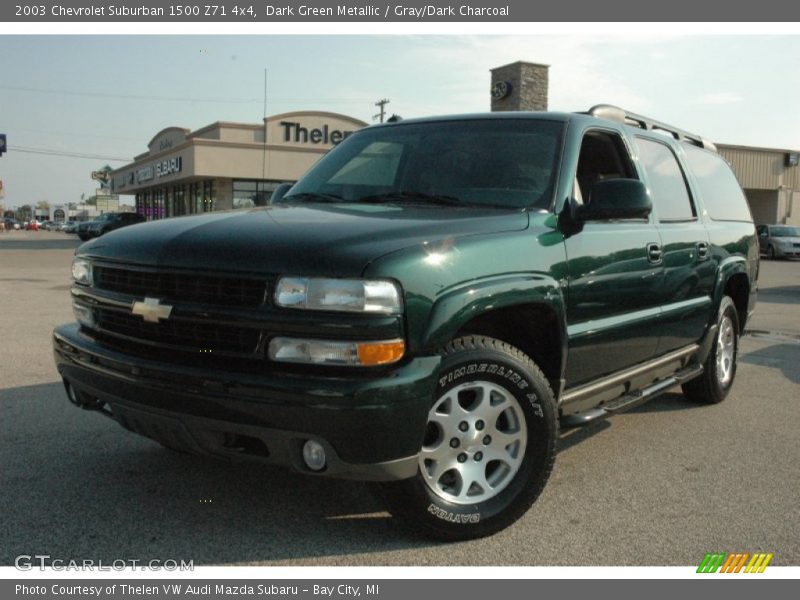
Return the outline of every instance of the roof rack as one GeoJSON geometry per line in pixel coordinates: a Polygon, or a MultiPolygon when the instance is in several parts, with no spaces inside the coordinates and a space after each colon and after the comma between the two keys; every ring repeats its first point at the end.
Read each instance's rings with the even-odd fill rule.
{"type": "Polygon", "coordinates": [[[650,131],[657,131],[665,133],[677,140],[684,141],[714,152],[718,152],[715,144],[699,135],[691,133],[644,116],[633,113],[612,105],[602,104],[591,107],[586,114],[594,117],[606,119],[630,126],[650,131]]]}

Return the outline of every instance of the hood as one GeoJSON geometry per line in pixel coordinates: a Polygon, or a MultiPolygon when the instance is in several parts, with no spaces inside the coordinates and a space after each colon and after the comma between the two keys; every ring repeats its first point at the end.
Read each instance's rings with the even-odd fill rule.
{"type": "Polygon", "coordinates": [[[293,274],[349,277],[358,276],[371,261],[385,254],[415,245],[468,235],[520,230],[528,227],[528,214],[522,211],[413,205],[303,204],[209,213],[196,216],[165,219],[121,228],[85,244],[79,248],[78,253],[111,261],[142,265],[262,274],[293,274]]]}

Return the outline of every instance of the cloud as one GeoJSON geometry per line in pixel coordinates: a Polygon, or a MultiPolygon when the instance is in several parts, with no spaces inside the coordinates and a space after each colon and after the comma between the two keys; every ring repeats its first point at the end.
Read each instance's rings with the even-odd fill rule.
{"type": "Polygon", "coordinates": [[[702,95],[695,101],[699,104],[708,105],[725,105],[738,103],[743,101],[743,98],[737,94],[730,92],[719,92],[702,95]]]}
{"type": "MultiPolygon", "coordinates": [[[[439,73],[450,73],[449,81],[438,81],[437,90],[450,83],[450,104],[474,110],[488,110],[489,69],[520,60],[550,64],[550,107],[554,110],[587,110],[590,105],[601,102],[619,105],[638,112],[650,110],[662,95],[655,87],[638,85],[630,74],[630,60],[664,51],[663,44],[674,41],[674,36],[556,36],[432,36],[415,38],[403,55],[407,64],[422,65],[439,73]]],[[[663,84],[663,75],[656,83],[663,84]]]]}

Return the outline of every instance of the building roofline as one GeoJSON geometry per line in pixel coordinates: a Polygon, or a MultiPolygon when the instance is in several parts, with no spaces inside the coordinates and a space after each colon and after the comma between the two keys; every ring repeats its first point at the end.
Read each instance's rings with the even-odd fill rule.
{"type": "Polygon", "coordinates": [[[188,135],[191,131],[190,129],[177,126],[170,126],[163,129],[153,136],[153,137],[147,144],[148,148],[156,139],[165,133],[169,131],[179,131],[185,134],[183,135],[188,135]]]}
{"type": "Polygon", "coordinates": [[[347,115],[326,111],[304,111],[292,111],[269,116],[264,119],[267,121],[272,121],[284,118],[298,116],[317,116],[330,117],[351,122],[363,126],[367,126],[368,123],[347,115]]]}
{"type": "Polygon", "coordinates": [[[498,70],[516,65],[521,64],[540,67],[550,68],[551,65],[542,63],[538,63],[529,61],[516,61],[490,69],[490,73],[498,70]]]}
{"type": "Polygon", "coordinates": [[[788,153],[800,153],[800,150],[796,149],[776,148],[751,146],[735,144],[729,144],[719,143],[715,145],[720,149],[726,149],[743,150],[765,152],[788,153]]]}

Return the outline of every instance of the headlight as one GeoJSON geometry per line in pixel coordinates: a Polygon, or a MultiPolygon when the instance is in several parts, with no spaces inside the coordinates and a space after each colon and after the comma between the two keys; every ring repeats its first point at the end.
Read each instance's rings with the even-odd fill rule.
{"type": "Polygon", "coordinates": [[[91,262],[81,258],[75,258],[72,263],[72,277],[76,283],[89,286],[93,284],[92,269],[91,262]]]}
{"type": "Polygon", "coordinates": [[[389,281],[380,280],[316,279],[312,278],[284,277],[278,281],[274,296],[276,305],[284,307],[317,310],[395,314],[402,312],[402,302],[400,290],[397,285],[389,281]]]}
{"type": "Polygon", "coordinates": [[[374,342],[348,342],[278,337],[271,340],[269,346],[269,356],[272,361],[281,362],[351,366],[371,366],[384,365],[396,362],[403,357],[405,348],[403,340],[393,340],[374,342]]]}

